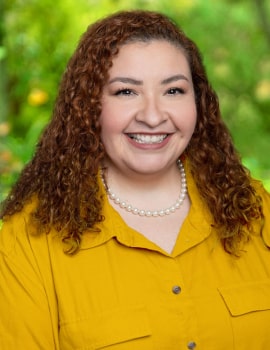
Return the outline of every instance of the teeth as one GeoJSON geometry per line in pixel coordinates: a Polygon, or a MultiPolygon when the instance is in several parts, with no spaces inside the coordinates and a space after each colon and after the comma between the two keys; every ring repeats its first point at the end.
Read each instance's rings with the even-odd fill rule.
{"type": "Polygon", "coordinates": [[[167,134],[157,135],[152,135],[134,134],[129,134],[129,137],[133,139],[137,142],[143,144],[150,144],[161,143],[167,136],[167,134]]]}

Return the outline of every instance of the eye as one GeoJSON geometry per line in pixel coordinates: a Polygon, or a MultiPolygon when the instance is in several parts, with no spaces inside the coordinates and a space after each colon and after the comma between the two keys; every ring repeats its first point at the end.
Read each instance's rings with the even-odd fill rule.
{"type": "Polygon", "coordinates": [[[181,88],[171,88],[167,90],[167,94],[172,95],[180,94],[184,94],[184,90],[181,88]]]}
{"type": "Polygon", "coordinates": [[[135,93],[130,89],[128,88],[123,88],[125,89],[120,89],[115,92],[116,97],[117,96],[121,95],[125,96],[129,96],[135,93]]]}

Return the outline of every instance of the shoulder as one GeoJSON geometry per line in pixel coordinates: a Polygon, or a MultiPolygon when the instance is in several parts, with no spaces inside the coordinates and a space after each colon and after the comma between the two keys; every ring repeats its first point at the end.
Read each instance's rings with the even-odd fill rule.
{"type": "Polygon", "coordinates": [[[27,203],[21,211],[16,213],[11,216],[7,216],[2,220],[0,230],[0,252],[6,255],[10,255],[13,251],[18,251],[18,247],[21,246],[25,249],[30,243],[29,237],[36,236],[37,230],[33,222],[32,213],[35,209],[38,202],[34,199],[27,203]]]}

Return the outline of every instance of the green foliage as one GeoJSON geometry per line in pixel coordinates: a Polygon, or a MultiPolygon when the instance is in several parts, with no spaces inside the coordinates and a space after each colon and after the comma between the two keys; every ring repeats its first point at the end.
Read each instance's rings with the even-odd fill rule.
{"type": "Polygon", "coordinates": [[[25,163],[29,161],[33,153],[38,136],[50,117],[60,80],[68,59],[74,50],[80,36],[89,24],[109,13],[124,9],[140,8],[161,11],[173,18],[200,47],[210,79],[220,98],[221,110],[234,138],[236,145],[243,157],[244,164],[251,169],[253,175],[263,180],[266,186],[270,191],[270,158],[268,154],[270,129],[270,50],[269,25],[266,19],[270,17],[270,3],[265,1],[193,0],[130,0],[127,4],[126,0],[76,0],[60,0],[56,2],[52,0],[5,0],[1,3],[0,12],[0,148],[0,200],[4,197],[25,163]]]}

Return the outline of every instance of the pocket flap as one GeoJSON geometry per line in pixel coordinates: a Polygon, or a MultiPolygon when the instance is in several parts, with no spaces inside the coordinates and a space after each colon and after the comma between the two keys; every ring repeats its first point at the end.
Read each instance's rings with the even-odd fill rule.
{"type": "Polygon", "coordinates": [[[101,315],[98,326],[96,324],[96,335],[95,348],[99,349],[98,348],[114,344],[148,336],[151,335],[150,328],[146,311],[143,307],[136,307],[138,308],[124,309],[119,309],[105,315],[101,315]]]}
{"type": "Polygon", "coordinates": [[[243,283],[231,286],[217,288],[222,297],[232,316],[237,316],[256,311],[270,310],[270,280],[266,280],[262,281],[243,283]]]}
{"type": "Polygon", "coordinates": [[[129,306],[131,307],[113,309],[102,313],[81,319],[64,322],[61,326],[61,341],[63,349],[100,349],[104,347],[108,347],[118,343],[126,342],[141,338],[147,337],[151,335],[147,311],[145,306],[129,306]]]}

